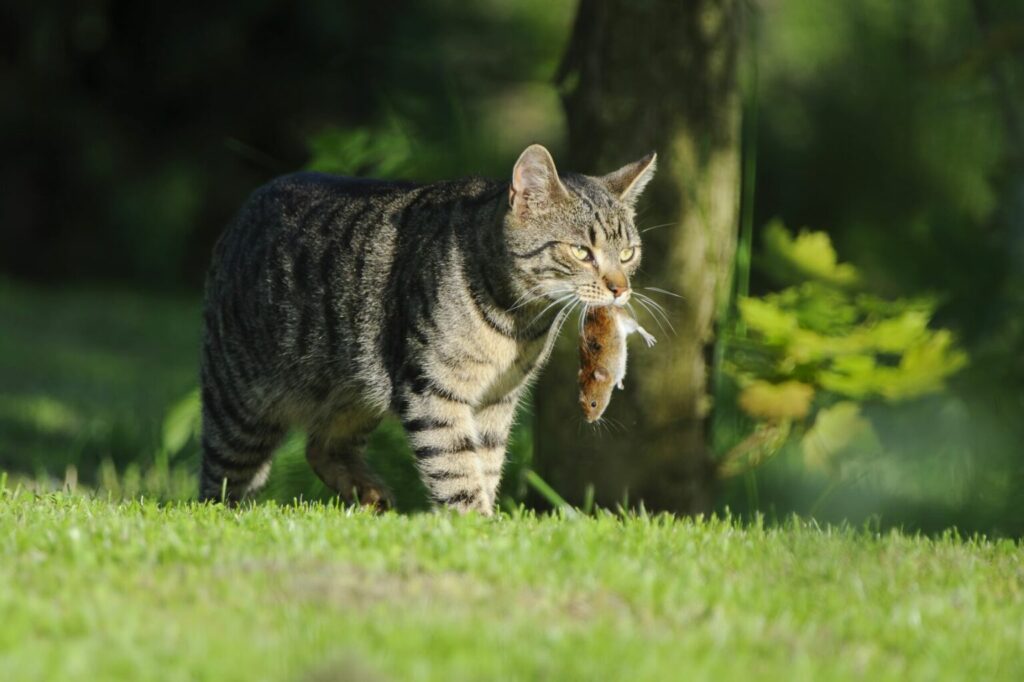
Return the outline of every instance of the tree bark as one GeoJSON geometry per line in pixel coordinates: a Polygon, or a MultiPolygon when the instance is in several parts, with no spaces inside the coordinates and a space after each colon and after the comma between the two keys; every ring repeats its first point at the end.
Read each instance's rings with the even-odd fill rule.
{"type": "Polygon", "coordinates": [[[625,391],[617,391],[608,410],[609,429],[595,429],[583,423],[576,397],[576,334],[565,334],[535,393],[535,470],[563,496],[578,504],[588,484],[593,484],[599,505],[643,501],[647,508],[695,514],[709,509],[712,502],[713,466],[707,443],[708,368],[716,318],[728,302],[739,215],[740,169],[740,99],[737,80],[740,3],[736,0],[581,0],[567,53],[558,74],[569,130],[569,159],[559,159],[559,167],[595,174],[608,172],[651,151],[658,151],[658,173],[639,204],[638,227],[651,229],[643,235],[643,263],[632,284],[636,290],[663,302],[676,333],[664,330],[638,306],[641,323],[660,338],[653,350],[631,340],[625,391]],[[680,300],[642,289],[649,286],[678,292],[680,300]]]}

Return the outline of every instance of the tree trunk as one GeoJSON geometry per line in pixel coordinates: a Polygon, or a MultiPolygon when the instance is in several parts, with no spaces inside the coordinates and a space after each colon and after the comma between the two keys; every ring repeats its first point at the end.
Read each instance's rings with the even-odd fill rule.
{"type": "Polygon", "coordinates": [[[625,391],[616,391],[607,413],[610,429],[596,429],[583,423],[576,397],[576,334],[565,334],[536,391],[535,467],[540,475],[569,500],[577,503],[592,482],[600,505],[643,501],[647,508],[695,514],[710,509],[714,471],[707,443],[708,366],[716,319],[728,300],[739,215],[740,167],[740,100],[737,81],[740,3],[735,0],[581,0],[570,44],[558,77],[568,121],[569,158],[558,162],[560,167],[595,174],[608,172],[651,151],[658,151],[658,173],[639,203],[638,227],[651,229],[643,235],[643,264],[631,285],[663,302],[676,333],[664,330],[638,306],[641,323],[658,336],[659,343],[651,350],[631,339],[625,391]],[[654,286],[679,293],[681,300],[642,289],[654,286]]]}

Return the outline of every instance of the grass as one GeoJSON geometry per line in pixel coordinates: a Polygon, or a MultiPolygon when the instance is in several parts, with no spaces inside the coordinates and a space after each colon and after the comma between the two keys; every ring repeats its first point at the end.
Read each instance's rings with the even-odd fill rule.
{"type": "Polygon", "coordinates": [[[143,458],[151,458],[157,447],[163,413],[198,383],[199,300],[150,296],[103,289],[37,289],[0,282],[0,469],[62,477],[67,466],[74,465],[84,476],[92,477],[106,460],[120,469],[143,458]]]}
{"type": "MultiPolygon", "coordinates": [[[[1019,541],[906,534],[819,526],[809,522],[747,523],[728,518],[693,520],[572,510],[540,516],[518,510],[492,520],[427,513],[373,515],[316,501],[282,505],[280,500],[328,498],[302,461],[300,440],[292,439],[276,461],[269,499],[237,510],[188,502],[194,491],[195,441],[169,453],[161,430],[165,418],[196,385],[198,302],[94,290],[35,290],[0,282],[0,675],[0,680],[67,679],[71,680],[706,679],[902,679],[1024,678],[1024,555],[1019,541]]],[[[383,474],[409,496],[404,509],[420,509],[402,432],[392,423],[375,434],[370,450],[383,474]]],[[[516,435],[517,473],[506,477],[508,499],[520,499],[527,484],[559,507],[559,494],[527,469],[530,433],[516,435]]],[[[792,476],[774,488],[793,496],[792,476]]]]}
{"type": "Polygon", "coordinates": [[[1024,558],[1019,543],[831,529],[795,522],[772,528],[722,519],[688,520],[640,515],[546,516],[518,513],[492,519],[431,514],[377,516],[318,503],[287,506],[267,503],[236,510],[187,503],[119,502],[65,493],[39,495],[6,487],[0,502],[0,680],[211,680],[742,679],[1021,679],[1024,674],[1024,558]]]}

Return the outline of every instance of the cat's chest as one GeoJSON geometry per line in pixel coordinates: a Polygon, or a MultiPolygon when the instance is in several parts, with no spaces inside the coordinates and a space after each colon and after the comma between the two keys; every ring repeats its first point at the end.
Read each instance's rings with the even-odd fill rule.
{"type": "Polygon", "coordinates": [[[544,339],[533,341],[519,341],[511,339],[490,339],[478,336],[461,345],[461,352],[458,356],[459,367],[453,372],[464,395],[477,404],[486,404],[502,399],[520,387],[525,379],[537,365],[545,347],[544,339]]]}
{"type": "Polygon", "coordinates": [[[519,342],[515,344],[514,350],[506,361],[495,367],[495,371],[491,381],[485,393],[484,401],[504,396],[519,386],[536,365],[544,347],[543,341],[519,342]]]}

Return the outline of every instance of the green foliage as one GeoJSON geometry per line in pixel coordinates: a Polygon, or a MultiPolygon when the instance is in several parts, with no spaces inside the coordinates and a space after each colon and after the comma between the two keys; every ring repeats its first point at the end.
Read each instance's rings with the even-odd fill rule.
{"type": "Polygon", "coordinates": [[[193,389],[169,409],[163,420],[161,446],[166,453],[172,456],[179,453],[191,442],[195,442],[198,438],[201,421],[201,413],[200,394],[198,389],[193,389]]]}
{"type": "Polygon", "coordinates": [[[308,167],[312,170],[354,176],[381,177],[395,177],[409,174],[413,158],[412,142],[408,134],[393,118],[389,127],[374,129],[361,128],[345,129],[330,126],[312,137],[309,143],[311,159],[308,167]]]}
{"type": "MultiPolygon", "coordinates": [[[[888,300],[853,288],[861,279],[853,265],[840,263],[826,233],[803,231],[796,239],[776,220],[765,229],[765,269],[791,287],[759,297],[744,297],[737,301],[738,317],[727,346],[731,349],[724,368],[739,385],[738,406],[752,419],[769,422],[813,422],[802,439],[806,465],[835,474],[840,469],[833,463],[843,457],[877,454],[882,447],[857,401],[896,403],[943,391],[946,380],[967,364],[967,354],[956,345],[950,331],[929,327],[936,303],[928,298],[888,300]]],[[[736,452],[725,456],[735,470],[736,452]]]]}
{"type": "Polygon", "coordinates": [[[773,381],[796,378],[820,390],[824,389],[838,396],[857,399],[880,398],[892,401],[914,398],[941,390],[946,378],[965,366],[967,358],[948,331],[928,328],[934,305],[926,300],[886,301],[865,293],[855,294],[818,282],[806,282],[778,293],[738,300],[739,319],[749,335],[736,341],[736,352],[727,365],[728,370],[743,384],[758,378],[773,381]]]}
{"type": "Polygon", "coordinates": [[[781,220],[775,219],[764,228],[762,235],[763,252],[758,264],[779,283],[792,284],[811,279],[839,286],[851,286],[858,283],[860,275],[852,265],[839,263],[836,253],[827,234],[823,232],[811,232],[804,229],[794,238],[783,225],[781,220]]]}
{"type": "Polygon", "coordinates": [[[841,401],[819,411],[812,426],[808,429],[801,442],[805,463],[810,467],[835,473],[844,456],[857,458],[878,455],[882,449],[871,422],[863,416],[860,405],[850,401],[841,401]]]}
{"type": "Polygon", "coordinates": [[[809,414],[814,393],[814,388],[802,382],[791,380],[775,383],[759,379],[755,379],[746,385],[739,399],[740,406],[746,414],[768,420],[777,421],[801,419],[809,414]]]}
{"type": "Polygon", "coordinates": [[[721,478],[728,478],[750,472],[773,457],[784,447],[792,429],[793,418],[783,418],[759,422],[753,432],[730,450],[719,464],[718,473],[721,478]]]}

